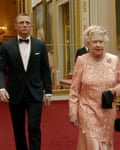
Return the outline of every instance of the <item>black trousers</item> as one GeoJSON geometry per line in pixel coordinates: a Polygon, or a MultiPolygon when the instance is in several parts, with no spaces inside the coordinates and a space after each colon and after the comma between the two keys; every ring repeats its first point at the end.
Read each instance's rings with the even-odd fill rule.
{"type": "Polygon", "coordinates": [[[39,102],[34,99],[33,98],[30,93],[28,89],[27,88],[23,97],[23,99],[19,104],[15,104],[9,103],[10,112],[12,121],[13,128],[15,140],[16,148],[16,150],[40,150],[41,148],[41,133],[40,126],[42,110],[42,102],[39,102]],[[28,136],[28,140],[27,141],[26,134],[26,126],[27,125],[28,132],[27,138],[28,136]],[[27,123],[26,121],[27,119],[27,123]]]}

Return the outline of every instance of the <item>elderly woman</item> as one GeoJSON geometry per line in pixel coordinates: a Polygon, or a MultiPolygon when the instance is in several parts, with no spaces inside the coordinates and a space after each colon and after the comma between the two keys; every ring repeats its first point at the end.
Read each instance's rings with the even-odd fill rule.
{"type": "Polygon", "coordinates": [[[90,26],[84,33],[84,40],[87,46],[90,50],[90,52],[82,56],[78,56],[77,61],[75,65],[73,76],[72,83],[70,90],[69,107],[69,114],[71,123],[76,127],[78,127],[79,132],[78,139],[77,150],[113,150],[114,127],[114,123],[116,116],[116,106],[115,101],[116,97],[120,96],[120,65],[119,58],[112,54],[105,52],[105,44],[108,40],[108,37],[104,28],[100,26],[90,26]],[[112,105],[112,108],[106,109],[102,108],[102,93],[105,91],[110,91],[114,97],[112,105]]]}

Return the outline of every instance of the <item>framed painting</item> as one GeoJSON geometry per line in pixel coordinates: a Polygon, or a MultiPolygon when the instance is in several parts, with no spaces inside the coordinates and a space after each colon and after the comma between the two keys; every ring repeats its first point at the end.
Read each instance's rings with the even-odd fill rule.
{"type": "Polygon", "coordinates": [[[41,3],[35,7],[35,19],[36,33],[37,38],[44,41],[45,34],[44,31],[45,30],[44,27],[45,29],[44,24],[44,19],[45,21],[44,16],[44,8],[43,3],[41,3]]]}

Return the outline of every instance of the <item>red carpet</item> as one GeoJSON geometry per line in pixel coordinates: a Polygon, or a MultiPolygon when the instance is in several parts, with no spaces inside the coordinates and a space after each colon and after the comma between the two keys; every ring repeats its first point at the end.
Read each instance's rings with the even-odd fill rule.
{"type": "MultiPolygon", "coordinates": [[[[53,102],[49,108],[44,108],[43,111],[42,122],[41,126],[42,130],[42,150],[76,150],[77,134],[77,130],[71,126],[68,116],[68,106],[67,101],[61,101],[57,102],[53,102]]],[[[3,150],[15,150],[14,142],[13,138],[13,134],[11,124],[10,118],[8,110],[8,105],[6,104],[0,104],[0,149],[3,150]]],[[[119,141],[120,133],[115,132],[115,150],[120,150],[120,143],[119,141]]]]}

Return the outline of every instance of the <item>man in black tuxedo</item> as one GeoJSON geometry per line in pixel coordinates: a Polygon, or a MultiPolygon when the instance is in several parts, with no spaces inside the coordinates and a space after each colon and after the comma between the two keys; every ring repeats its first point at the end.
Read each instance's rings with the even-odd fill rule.
{"type": "Polygon", "coordinates": [[[87,47],[83,46],[82,48],[77,49],[77,51],[75,57],[75,63],[76,61],[78,56],[88,53],[89,51],[87,47]]]}
{"type": "Polygon", "coordinates": [[[32,27],[30,15],[24,14],[20,14],[16,17],[15,24],[15,28],[17,32],[16,38],[11,39],[3,43],[0,48],[0,102],[9,102],[9,105],[12,122],[14,133],[15,138],[16,150],[40,150],[41,144],[41,133],[40,126],[42,110],[43,99],[43,95],[45,92],[45,96],[44,103],[49,106],[52,93],[52,87],[48,57],[46,48],[44,42],[36,39],[30,36],[31,25],[32,27]],[[28,141],[29,145],[27,146],[25,131],[25,121],[26,117],[25,115],[27,111],[28,131],[28,141]],[[8,80],[7,87],[5,86],[5,82],[6,66],[8,69],[8,80]]]}

